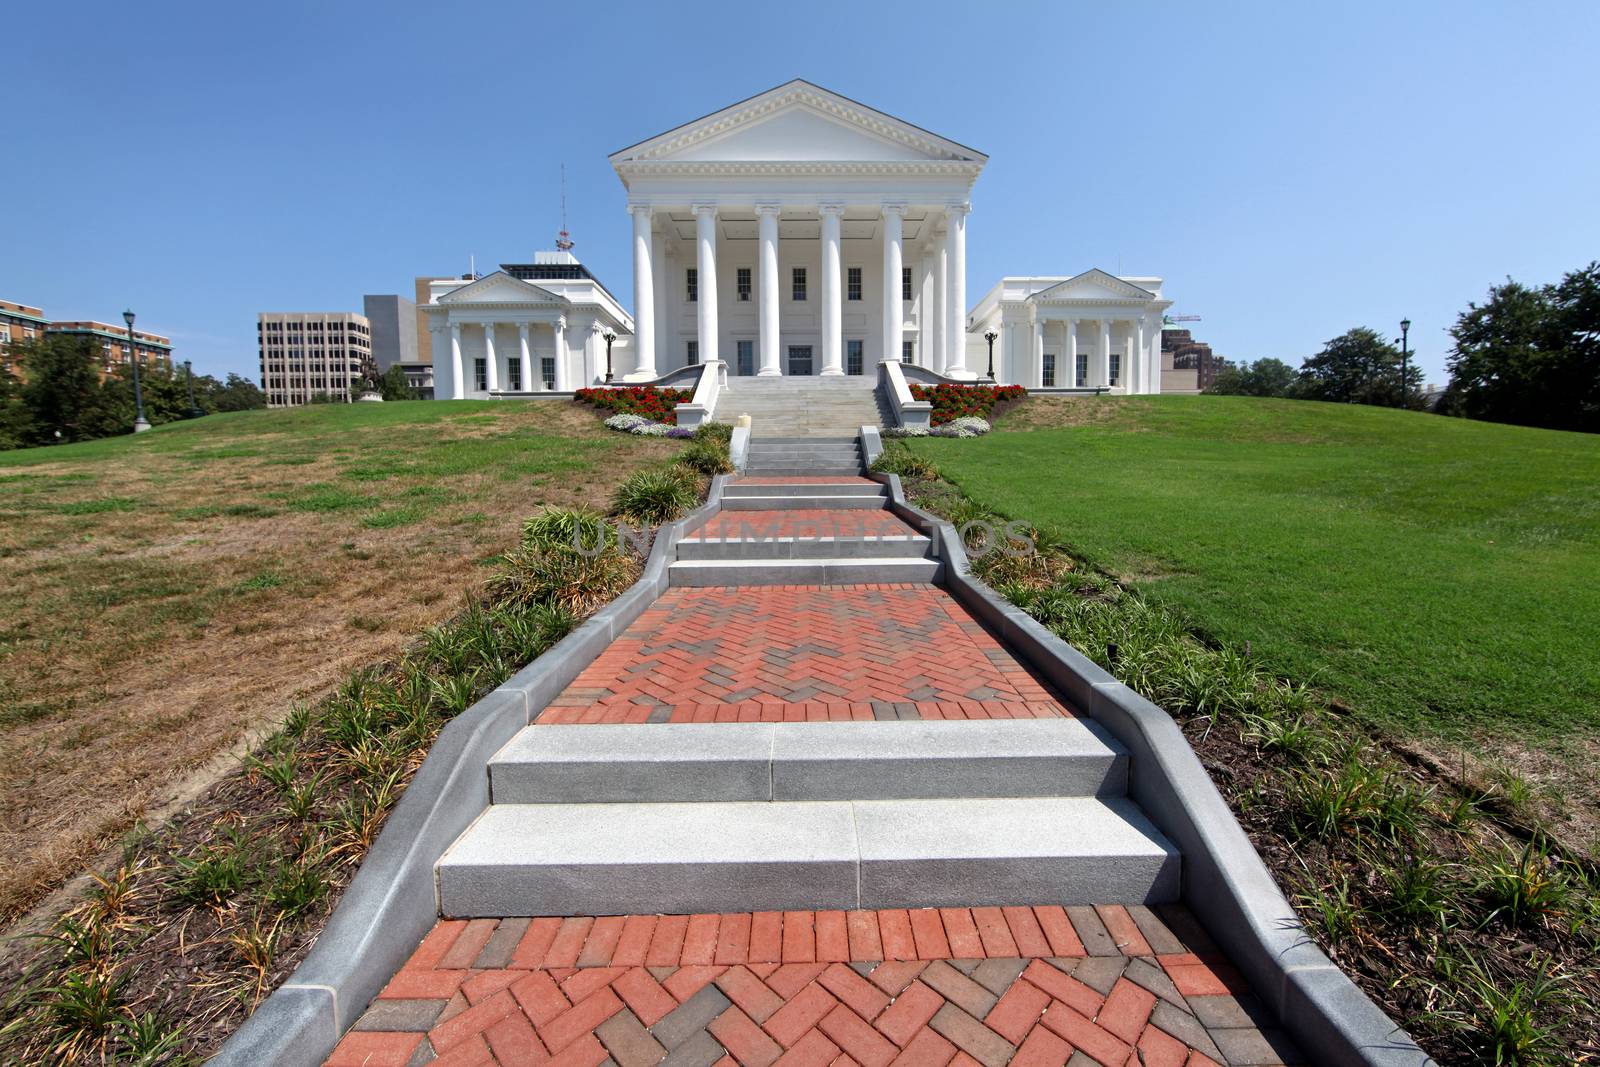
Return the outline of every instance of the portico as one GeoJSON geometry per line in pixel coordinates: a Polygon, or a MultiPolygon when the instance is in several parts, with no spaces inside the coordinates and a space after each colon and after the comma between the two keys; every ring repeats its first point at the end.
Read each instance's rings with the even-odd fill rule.
{"type": "Polygon", "coordinates": [[[972,379],[965,346],[965,241],[970,192],[987,156],[800,80],[612,154],[611,162],[628,191],[634,246],[636,361],[628,379],[645,380],[690,363],[723,360],[731,376],[857,376],[870,386],[880,359],[903,359],[955,378],[972,379]]]}
{"type": "Polygon", "coordinates": [[[1118,277],[1096,268],[1073,277],[1006,277],[979,302],[972,315],[972,335],[996,332],[995,377],[1001,384],[1019,384],[1029,388],[1097,389],[1130,394],[1160,392],[1160,337],[1162,316],[1172,302],[1162,298],[1160,277],[1118,277]]]}

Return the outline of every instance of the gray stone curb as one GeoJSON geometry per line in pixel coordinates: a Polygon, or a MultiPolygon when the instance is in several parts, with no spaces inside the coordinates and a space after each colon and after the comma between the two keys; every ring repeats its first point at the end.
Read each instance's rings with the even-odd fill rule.
{"type": "Polygon", "coordinates": [[[437,921],[435,865],[446,849],[490,805],[488,761],[663,593],[678,538],[717,512],[728,476],[713,477],[706,504],[658,532],[640,580],[551,648],[445,726],[305,959],[227,1040],[210,1063],[232,1067],[259,1064],[318,1066],[437,921]]]}
{"type": "Polygon", "coordinates": [[[1183,900],[1304,1050],[1313,1050],[1318,1062],[1345,1067],[1421,1067],[1434,1062],[1310,940],[1272,876],[1173,719],[972,575],[963,544],[952,524],[907,503],[897,475],[874,472],[868,476],[888,486],[891,510],[932,538],[945,565],[942,585],[1081,710],[1099,721],[1128,749],[1131,758],[1129,792],[1157,827],[1178,846],[1183,856],[1183,900]]]}

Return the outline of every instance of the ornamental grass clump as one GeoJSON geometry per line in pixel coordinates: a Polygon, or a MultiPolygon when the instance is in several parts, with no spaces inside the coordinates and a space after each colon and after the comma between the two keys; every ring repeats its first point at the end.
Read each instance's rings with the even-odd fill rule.
{"type": "Polygon", "coordinates": [[[874,471],[896,474],[903,478],[933,479],[938,476],[937,467],[930,461],[901,444],[892,444],[885,447],[883,452],[871,466],[874,471]]]}
{"type": "Polygon", "coordinates": [[[693,474],[679,467],[637,471],[620,485],[613,496],[613,509],[620,516],[636,523],[655,525],[673,521],[695,506],[699,498],[699,486],[693,474]]]}

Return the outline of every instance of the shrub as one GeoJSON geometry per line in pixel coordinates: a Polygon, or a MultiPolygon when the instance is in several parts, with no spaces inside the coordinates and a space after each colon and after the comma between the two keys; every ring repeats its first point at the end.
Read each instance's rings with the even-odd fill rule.
{"type": "Polygon", "coordinates": [[[540,513],[524,522],[522,530],[522,543],[526,546],[556,546],[589,548],[604,544],[607,536],[605,517],[591,510],[545,507],[540,513]]]}
{"type": "Polygon", "coordinates": [[[620,516],[639,523],[658,524],[674,520],[694,506],[698,499],[698,489],[691,474],[681,468],[669,468],[664,470],[646,470],[636,472],[619,486],[613,498],[613,508],[620,516]]]}
{"type": "Polygon", "coordinates": [[[637,563],[618,549],[613,540],[599,553],[587,555],[567,546],[537,544],[525,545],[501,558],[501,569],[487,582],[487,591],[500,605],[527,609],[537,605],[555,605],[573,614],[581,615],[593,610],[623,592],[634,579],[637,563]]]}
{"type": "Polygon", "coordinates": [[[932,424],[937,427],[962,417],[974,417],[985,418],[990,415],[997,402],[1016,400],[1026,396],[1026,390],[1020,386],[963,385],[943,384],[932,386],[910,384],[913,399],[932,403],[932,424]]]}
{"type": "Polygon", "coordinates": [[[704,422],[693,431],[693,437],[699,441],[707,441],[720,442],[722,446],[727,447],[730,443],[734,427],[730,424],[711,422],[704,422]]]}
{"type": "Polygon", "coordinates": [[[873,464],[872,470],[896,474],[902,477],[929,479],[939,476],[937,468],[932,462],[912,451],[904,445],[894,444],[888,446],[873,464]]]}
{"type": "Polygon", "coordinates": [[[676,424],[675,405],[692,400],[692,390],[686,389],[660,388],[652,385],[642,386],[587,388],[576,390],[575,401],[610,411],[637,415],[651,421],[668,424],[676,424]]]}
{"type": "Polygon", "coordinates": [[[709,475],[731,472],[734,468],[726,448],[718,446],[714,441],[706,440],[696,442],[683,450],[675,459],[675,463],[686,469],[709,475]]]}
{"type": "Polygon", "coordinates": [[[973,416],[961,416],[946,423],[933,433],[938,436],[962,438],[976,437],[990,432],[991,424],[984,419],[973,416]]]}

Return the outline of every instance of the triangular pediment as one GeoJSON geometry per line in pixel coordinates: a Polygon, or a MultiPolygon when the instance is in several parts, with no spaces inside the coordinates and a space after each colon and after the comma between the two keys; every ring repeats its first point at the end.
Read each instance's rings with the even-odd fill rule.
{"type": "Polygon", "coordinates": [[[1072,299],[1077,300],[1157,300],[1154,293],[1116,277],[1098,268],[1094,268],[1034,294],[1034,300],[1072,299]]]}
{"type": "Polygon", "coordinates": [[[452,305],[488,303],[567,304],[567,299],[526,281],[512,277],[504,272],[495,272],[464,285],[438,298],[438,303],[452,305]]]}
{"type": "Polygon", "coordinates": [[[693,163],[742,162],[984,162],[986,155],[802,80],[796,80],[612,154],[613,165],[630,162],[693,163]]]}

